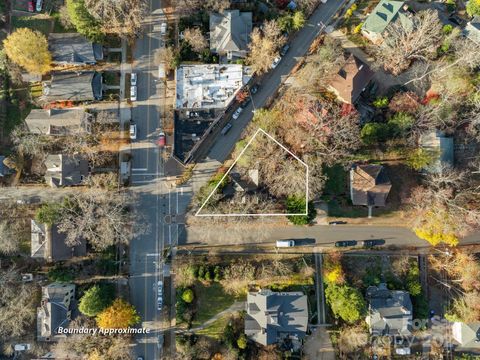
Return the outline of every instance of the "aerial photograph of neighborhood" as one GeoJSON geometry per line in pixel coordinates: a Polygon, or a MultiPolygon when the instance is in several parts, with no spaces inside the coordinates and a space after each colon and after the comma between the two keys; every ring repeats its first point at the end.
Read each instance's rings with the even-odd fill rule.
{"type": "Polygon", "coordinates": [[[480,360],[480,0],[0,0],[0,360],[339,360],[387,359],[480,360]]]}

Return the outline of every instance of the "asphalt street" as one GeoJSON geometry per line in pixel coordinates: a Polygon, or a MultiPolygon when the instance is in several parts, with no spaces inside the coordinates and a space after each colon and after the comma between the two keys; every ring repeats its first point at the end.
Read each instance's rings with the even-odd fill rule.
{"type": "MultiPolygon", "coordinates": [[[[427,242],[417,237],[410,229],[402,227],[380,226],[329,225],[299,226],[280,226],[264,227],[257,232],[250,224],[245,226],[244,231],[237,229],[233,232],[226,231],[225,226],[211,226],[206,237],[205,230],[197,226],[192,226],[187,228],[186,245],[200,246],[207,245],[239,245],[246,244],[250,245],[271,244],[274,248],[276,240],[289,239],[298,239],[300,245],[303,240],[304,245],[312,245],[329,247],[334,246],[335,242],[343,240],[354,240],[358,241],[376,239],[381,239],[385,240],[385,246],[394,245],[400,247],[417,247],[428,246],[427,242]]],[[[461,240],[461,244],[472,244],[480,242],[480,233],[475,233],[461,240]]]]}

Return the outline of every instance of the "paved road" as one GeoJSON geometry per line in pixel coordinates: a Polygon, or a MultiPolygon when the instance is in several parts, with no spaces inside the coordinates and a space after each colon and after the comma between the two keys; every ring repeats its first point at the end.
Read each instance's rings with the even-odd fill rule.
{"type": "MultiPolygon", "coordinates": [[[[137,125],[137,139],[132,142],[131,150],[132,158],[132,190],[138,197],[138,211],[149,228],[146,233],[132,239],[130,250],[130,290],[131,300],[137,309],[142,319],[142,326],[152,330],[151,334],[137,337],[136,355],[148,360],[160,359],[164,355],[163,346],[165,330],[164,323],[169,319],[167,306],[158,311],[157,302],[157,283],[164,280],[164,268],[162,260],[164,249],[176,242],[177,225],[172,223],[169,215],[179,213],[183,198],[187,196],[188,192],[184,195],[171,191],[163,180],[164,168],[163,154],[156,144],[159,134],[162,130],[162,115],[165,90],[162,83],[156,81],[158,77],[158,68],[153,61],[154,52],[165,44],[159,32],[159,26],[165,19],[161,6],[161,0],[150,0],[150,15],[144,20],[145,30],[143,37],[137,40],[133,53],[134,61],[132,68],[138,75],[137,86],[137,99],[132,110],[132,119],[137,125]]],[[[168,292],[164,288],[163,293],[168,292]]]]}
{"type": "MultiPolygon", "coordinates": [[[[236,228],[234,233],[226,231],[224,226],[210,227],[207,238],[205,229],[195,226],[187,227],[187,236],[183,238],[185,245],[225,245],[229,244],[233,245],[250,244],[250,245],[271,243],[273,245],[276,240],[283,239],[303,239],[303,245],[334,246],[335,241],[346,240],[355,240],[359,241],[373,239],[382,239],[386,241],[386,246],[391,245],[406,247],[411,246],[420,247],[429,245],[426,241],[418,238],[412,231],[407,228],[401,227],[379,226],[365,226],[343,225],[332,226],[318,225],[305,227],[295,226],[277,226],[261,230],[261,237],[260,232],[250,231],[251,225],[245,225],[245,231],[236,228]]],[[[471,244],[480,242],[480,233],[475,233],[461,240],[461,244],[471,244]]]]}

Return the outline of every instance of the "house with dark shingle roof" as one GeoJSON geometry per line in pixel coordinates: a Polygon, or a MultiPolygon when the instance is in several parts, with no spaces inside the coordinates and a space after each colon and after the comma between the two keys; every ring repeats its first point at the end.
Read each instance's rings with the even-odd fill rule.
{"type": "Polygon", "coordinates": [[[71,186],[82,184],[83,180],[89,175],[89,168],[88,161],[80,156],[76,155],[71,156],[59,154],[49,154],[45,161],[46,170],[45,177],[46,183],[52,187],[71,186]]]}
{"type": "Polygon", "coordinates": [[[59,334],[58,331],[59,327],[65,328],[69,325],[74,304],[75,284],[57,283],[53,283],[46,286],[42,287],[42,295],[41,306],[37,308],[37,341],[56,341],[66,336],[63,334],[59,334]]]}
{"type": "Polygon", "coordinates": [[[369,67],[356,57],[354,55],[350,54],[347,58],[345,63],[333,77],[329,84],[329,89],[335,93],[338,99],[345,103],[352,104],[356,101],[361,93],[368,85],[374,74],[369,67]]]}
{"type": "Polygon", "coordinates": [[[400,21],[405,25],[411,24],[411,21],[406,12],[405,2],[401,1],[387,0],[381,0],[367,18],[364,23],[361,31],[364,36],[375,44],[380,44],[383,40],[387,26],[398,19],[400,21]]]}
{"type": "Polygon", "coordinates": [[[265,289],[258,292],[249,292],[247,296],[247,313],[245,316],[245,335],[259,344],[266,345],[274,344],[286,338],[297,340],[304,338],[306,334],[308,322],[308,311],[307,296],[300,292],[275,292],[265,289]]]}
{"type": "Polygon", "coordinates": [[[413,309],[410,295],[407,291],[399,290],[389,290],[386,285],[383,283],[378,286],[371,286],[366,289],[366,297],[368,301],[368,313],[366,320],[371,334],[376,336],[395,335],[410,335],[412,330],[411,326],[413,315],[413,309]]]}
{"type": "Polygon", "coordinates": [[[102,100],[102,75],[99,73],[90,71],[88,72],[69,72],[53,73],[51,80],[47,82],[43,82],[43,95],[46,100],[51,102],[56,101],[87,101],[102,100]]]}
{"type": "Polygon", "coordinates": [[[57,136],[73,135],[92,131],[91,130],[91,126],[94,116],[83,109],[75,108],[71,109],[33,109],[26,118],[25,122],[29,131],[34,134],[39,134],[57,136]]]}
{"type": "Polygon", "coordinates": [[[49,49],[52,55],[52,62],[57,65],[76,65],[74,66],[91,65],[96,64],[96,62],[103,59],[103,47],[99,44],[92,43],[79,33],[50,33],[48,39],[49,49]]]}
{"type": "Polygon", "coordinates": [[[68,260],[73,257],[86,255],[86,241],[82,240],[78,245],[70,247],[65,243],[66,237],[66,233],[60,233],[56,225],[50,226],[46,224],[42,224],[32,219],[31,222],[31,258],[42,259],[51,262],[68,260]]]}
{"type": "Polygon", "coordinates": [[[360,205],[367,206],[369,210],[369,217],[371,217],[371,211],[374,206],[385,206],[387,198],[392,186],[383,166],[379,165],[360,165],[354,164],[350,171],[350,196],[353,205],[360,205]]]}
{"type": "Polygon", "coordinates": [[[222,13],[210,13],[210,47],[211,51],[223,56],[227,56],[228,59],[236,58],[242,58],[246,57],[248,50],[248,46],[250,39],[250,34],[252,30],[252,12],[241,12],[238,10],[226,10],[222,13]]]}

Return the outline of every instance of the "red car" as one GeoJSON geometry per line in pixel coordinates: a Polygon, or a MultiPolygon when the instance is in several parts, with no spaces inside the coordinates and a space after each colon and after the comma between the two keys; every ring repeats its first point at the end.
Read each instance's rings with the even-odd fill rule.
{"type": "Polygon", "coordinates": [[[160,148],[164,148],[166,144],[166,137],[164,132],[161,132],[159,135],[159,137],[157,143],[159,147],[160,148]]]}
{"type": "Polygon", "coordinates": [[[35,4],[34,6],[34,1],[29,1],[28,4],[28,11],[30,12],[34,12],[35,4]]]}

